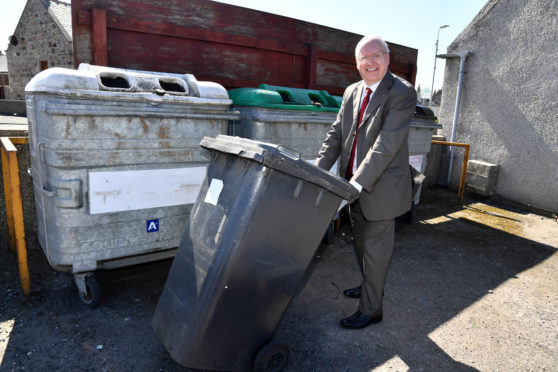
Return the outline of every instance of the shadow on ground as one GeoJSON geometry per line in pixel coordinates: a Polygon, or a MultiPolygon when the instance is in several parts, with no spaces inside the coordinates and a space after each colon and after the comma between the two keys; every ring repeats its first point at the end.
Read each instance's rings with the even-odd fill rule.
{"type": "MultiPolygon", "coordinates": [[[[454,217],[454,213],[462,209],[456,202],[456,195],[443,189],[425,190],[413,224],[400,226],[396,235],[396,247],[385,290],[384,319],[382,323],[360,330],[346,330],[339,327],[339,320],[357,310],[357,300],[345,298],[341,290],[357,285],[360,280],[347,225],[341,226],[332,245],[319,247],[300,287],[284,315],[275,336],[276,340],[287,344],[290,349],[290,359],[286,371],[368,371],[374,370],[415,371],[458,371],[495,370],[484,359],[458,358],[450,354],[436,342],[433,333],[494,292],[499,286],[516,278],[519,274],[544,262],[556,252],[556,248],[514,235],[465,218],[454,217]]],[[[7,250],[0,251],[2,273],[0,311],[0,371],[68,370],[91,371],[189,371],[172,361],[151,327],[150,322],[170,267],[170,260],[122,269],[98,273],[104,296],[100,308],[88,309],[80,302],[71,276],[54,272],[48,266],[36,241],[30,233],[29,242],[33,295],[24,301],[21,296],[15,254],[7,250]]],[[[517,358],[518,371],[525,365],[524,355],[516,355],[496,350],[494,357],[514,366],[513,358],[517,358]]],[[[554,336],[554,345],[546,345],[551,356],[539,362],[544,366],[557,366],[558,360],[553,351],[557,344],[554,336]]],[[[460,350],[463,334],[456,334],[450,340],[452,350],[460,350]]],[[[491,314],[479,314],[469,320],[473,329],[479,318],[491,314]]],[[[522,298],[528,304],[532,299],[522,298]]],[[[469,195],[467,202],[474,202],[469,195]]]]}

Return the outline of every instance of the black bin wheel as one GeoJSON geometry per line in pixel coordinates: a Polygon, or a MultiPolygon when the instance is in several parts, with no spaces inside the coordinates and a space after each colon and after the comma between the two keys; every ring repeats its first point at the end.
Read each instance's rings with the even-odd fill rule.
{"type": "Polygon", "coordinates": [[[101,290],[100,286],[98,282],[94,276],[86,276],[85,279],[86,292],[79,291],[79,296],[82,302],[89,307],[92,308],[96,307],[101,301],[101,290]]]}
{"type": "Polygon", "coordinates": [[[326,245],[331,245],[333,242],[335,235],[335,226],[333,220],[328,226],[323,240],[326,245]]]}
{"type": "Polygon", "coordinates": [[[272,341],[263,346],[256,355],[254,362],[255,368],[255,372],[279,372],[283,370],[288,362],[289,350],[287,346],[283,344],[272,341]]]}

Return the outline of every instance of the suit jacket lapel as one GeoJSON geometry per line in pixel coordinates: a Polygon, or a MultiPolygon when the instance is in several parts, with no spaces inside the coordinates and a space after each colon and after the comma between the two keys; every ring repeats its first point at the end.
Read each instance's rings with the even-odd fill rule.
{"type": "Polygon", "coordinates": [[[348,148],[352,148],[354,136],[353,135],[357,129],[357,124],[358,120],[360,99],[365,86],[364,82],[361,82],[359,86],[355,89],[352,94],[353,114],[353,119],[350,125],[350,130],[347,138],[348,144],[348,148]]]}
{"type": "Polygon", "coordinates": [[[360,106],[360,102],[365,86],[364,82],[360,82],[362,83],[354,90],[353,95],[353,120],[352,127],[356,129],[357,124],[358,120],[360,106]]]}
{"type": "Polygon", "coordinates": [[[361,125],[362,126],[366,125],[371,114],[375,112],[380,105],[384,102],[387,94],[389,90],[393,84],[394,77],[388,72],[382,80],[373,94],[372,98],[365,111],[361,125]]]}

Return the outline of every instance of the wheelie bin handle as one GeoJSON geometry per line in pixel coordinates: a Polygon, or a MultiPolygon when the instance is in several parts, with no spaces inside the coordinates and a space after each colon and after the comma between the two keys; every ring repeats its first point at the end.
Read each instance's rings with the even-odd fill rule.
{"type": "Polygon", "coordinates": [[[281,154],[286,156],[294,160],[299,160],[302,158],[301,153],[284,146],[279,144],[277,147],[277,148],[281,154]]]}

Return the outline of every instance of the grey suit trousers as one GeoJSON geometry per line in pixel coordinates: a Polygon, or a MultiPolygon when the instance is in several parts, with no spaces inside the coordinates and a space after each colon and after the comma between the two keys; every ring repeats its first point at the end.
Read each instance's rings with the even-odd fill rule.
{"type": "Polygon", "coordinates": [[[377,316],[383,313],[383,290],[389,266],[393,255],[395,224],[395,219],[379,221],[369,221],[364,218],[358,200],[350,205],[350,215],[354,240],[354,245],[359,266],[363,276],[363,280],[361,286],[361,296],[358,310],[362,313],[371,316],[377,316]]]}

